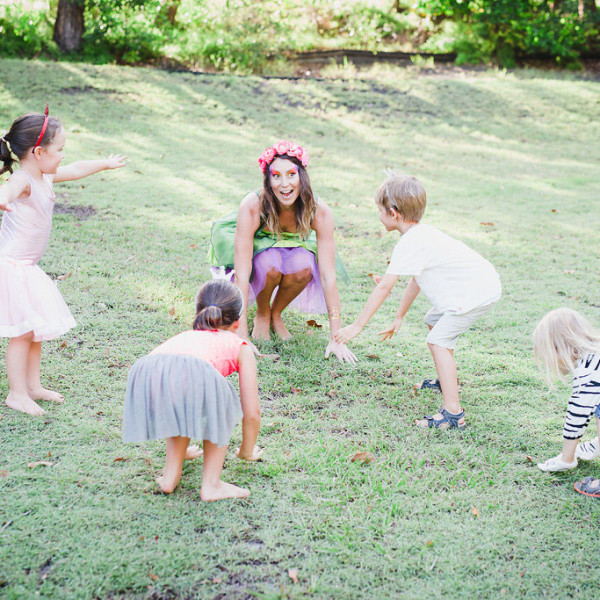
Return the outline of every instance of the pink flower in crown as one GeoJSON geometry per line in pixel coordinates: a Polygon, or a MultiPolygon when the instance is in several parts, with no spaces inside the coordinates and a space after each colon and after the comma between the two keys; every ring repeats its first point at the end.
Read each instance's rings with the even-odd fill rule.
{"type": "Polygon", "coordinates": [[[277,155],[281,155],[288,154],[289,151],[292,145],[290,142],[284,140],[280,140],[275,146],[275,148],[277,155]]]}
{"type": "Polygon", "coordinates": [[[261,171],[264,173],[266,169],[267,165],[271,163],[276,155],[276,151],[274,147],[269,147],[262,153],[258,160],[261,171]]]}

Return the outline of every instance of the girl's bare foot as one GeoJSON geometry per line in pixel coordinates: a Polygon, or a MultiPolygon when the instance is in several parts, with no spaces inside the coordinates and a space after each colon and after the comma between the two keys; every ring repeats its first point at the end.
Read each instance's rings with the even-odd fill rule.
{"type": "Polygon", "coordinates": [[[254,324],[252,334],[252,339],[259,339],[270,340],[270,315],[263,316],[257,314],[254,319],[254,324]]]}
{"type": "Polygon", "coordinates": [[[44,414],[45,412],[35,401],[26,394],[18,394],[10,391],[6,399],[6,405],[15,410],[31,415],[40,416],[44,414]]]}
{"type": "Polygon", "coordinates": [[[273,315],[271,320],[274,331],[278,337],[284,341],[291,340],[292,336],[286,327],[280,315],[277,316],[273,315]]]}
{"type": "Polygon", "coordinates": [[[176,480],[166,478],[164,475],[162,475],[158,477],[157,476],[156,481],[159,486],[161,490],[164,494],[169,494],[173,492],[176,488],[179,482],[179,478],[176,480]]]}
{"type": "Polygon", "coordinates": [[[187,448],[186,453],[183,460],[193,460],[203,456],[203,450],[197,445],[189,445],[187,448]]]}
{"type": "Polygon", "coordinates": [[[231,498],[247,498],[250,494],[250,490],[236,486],[219,480],[218,484],[214,488],[203,483],[200,493],[201,500],[208,502],[231,498]]]}
{"type": "Polygon", "coordinates": [[[43,400],[56,402],[61,403],[64,401],[64,396],[57,392],[50,390],[44,388],[40,386],[40,387],[29,391],[30,397],[34,400],[43,400]]]}

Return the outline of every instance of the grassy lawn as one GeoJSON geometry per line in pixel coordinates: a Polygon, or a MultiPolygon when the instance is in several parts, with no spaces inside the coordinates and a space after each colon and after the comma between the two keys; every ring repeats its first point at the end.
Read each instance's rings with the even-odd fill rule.
{"type": "MultiPolygon", "coordinates": [[[[0,60],[0,123],[3,130],[20,113],[41,110],[49,99],[51,113],[61,117],[67,132],[66,162],[120,152],[131,157],[127,168],[56,187],[58,204],[51,244],[39,266],[53,276],[70,275],[58,284],[79,325],[60,340],[44,344],[43,381],[66,394],[64,406],[50,405],[44,418],[30,418],[0,405],[0,596],[8,598],[457,598],[583,598],[597,592],[599,502],[575,494],[572,481],[600,471],[597,463],[584,463],[572,473],[544,475],[534,463],[559,453],[568,387],[547,393],[531,356],[531,332],[542,314],[561,305],[578,309],[600,326],[598,276],[600,95],[598,82],[536,72],[422,75],[419,71],[381,70],[365,77],[318,81],[166,73],[154,70],[0,60]],[[252,489],[250,501],[204,504],[198,499],[202,464],[185,464],[181,487],[169,498],[158,494],[154,478],[164,462],[164,442],[125,446],[121,441],[122,406],[129,365],[166,338],[190,326],[196,287],[208,277],[206,253],[211,220],[233,211],[245,193],[261,186],[257,158],[265,147],[285,136],[308,147],[313,188],[334,208],[338,248],[354,281],[341,289],[344,320],[357,316],[373,285],[368,273],[383,271],[397,237],[380,227],[372,197],[388,165],[418,176],[427,187],[429,203],[424,220],[471,245],[498,267],[505,295],[495,310],[463,337],[456,353],[469,426],[462,432],[422,432],[411,423],[441,404],[434,392],[413,393],[413,384],[436,374],[425,343],[427,299],[418,297],[395,340],[380,344],[376,333],[392,319],[404,285],[400,285],[353,347],[361,360],[355,367],[322,360],[327,328],[307,331],[305,315],[287,314],[294,342],[263,344],[265,351],[280,353],[280,360],[259,362],[263,425],[259,442],[267,450],[261,464],[241,464],[230,451],[223,478],[252,489]],[[351,463],[348,458],[361,449],[374,453],[372,464],[351,463]],[[52,466],[27,467],[34,461],[50,461],[52,466]],[[287,573],[297,568],[297,584],[287,573]]],[[[0,377],[0,397],[8,393],[6,377],[0,377]]],[[[240,427],[230,445],[240,443],[240,427]]]]}

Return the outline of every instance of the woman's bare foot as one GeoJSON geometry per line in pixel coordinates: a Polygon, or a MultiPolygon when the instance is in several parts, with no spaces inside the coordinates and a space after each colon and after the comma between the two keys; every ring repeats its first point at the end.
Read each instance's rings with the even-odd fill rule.
{"type": "Polygon", "coordinates": [[[269,340],[270,338],[270,315],[263,316],[257,314],[254,319],[254,324],[252,334],[252,339],[269,340]]]}
{"type": "Polygon", "coordinates": [[[198,445],[189,445],[187,448],[186,453],[183,460],[193,460],[203,456],[204,452],[198,445]]]}
{"type": "Polygon", "coordinates": [[[15,410],[31,415],[40,416],[46,412],[31,398],[25,394],[19,394],[11,392],[10,391],[6,399],[6,405],[15,410]]]}
{"type": "Polygon", "coordinates": [[[43,400],[56,402],[61,403],[64,401],[64,396],[57,392],[50,390],[44,388],[40,386],[40,387],[29,391],[29,396],[34,400],[43,400]]]}
{"type": "Polygon", "coordinates": [[[291,340],[292,336],[286,327],[280,315],[271,315],[271,322],[275,333],[278,337],[284,341],[291,340]]]}
{"type": "Polygon", "coordinates": [[[157,483],[164,494],[169,494],[173,492],[176,488],[179,482],[179,477],[175,480],[168,478],[163,475],[156,478],[157,483]]]}
{"type": "Polygon", "coordinates": [[[200,493],[201,500],[208,502],[231,498],[247,498],[250,494],[250,490],[236,486],[219,480],[217,486],[213,487],[203,484],[200,493]]]}

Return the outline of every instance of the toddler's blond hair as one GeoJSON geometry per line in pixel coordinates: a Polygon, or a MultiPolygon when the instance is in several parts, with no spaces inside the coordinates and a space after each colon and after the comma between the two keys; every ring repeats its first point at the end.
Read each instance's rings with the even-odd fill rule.
{"type": "Polygon", "coordinates": [[[423,216],[426,206],[426,193],[424,188],[420,181],[414,177],[395,173],[391,173],[379,188],[376,193],[375,201],[377,205],[385,208],[388,213],[394,208],[402,217],[405,221],[412,222],[419,222],[423,216]]]}
{"type": "Polygon", "coordinates": [[[600,353],[600,333],[580,314],[572,309],[564,308],[559,308],[545,315],[535,329],[533,334],[534,356],[544,371],[547,383],[551,386],[554,376],[562,380],[569,373],[573,373],[578,362],[586,353],[600,353]]]}

